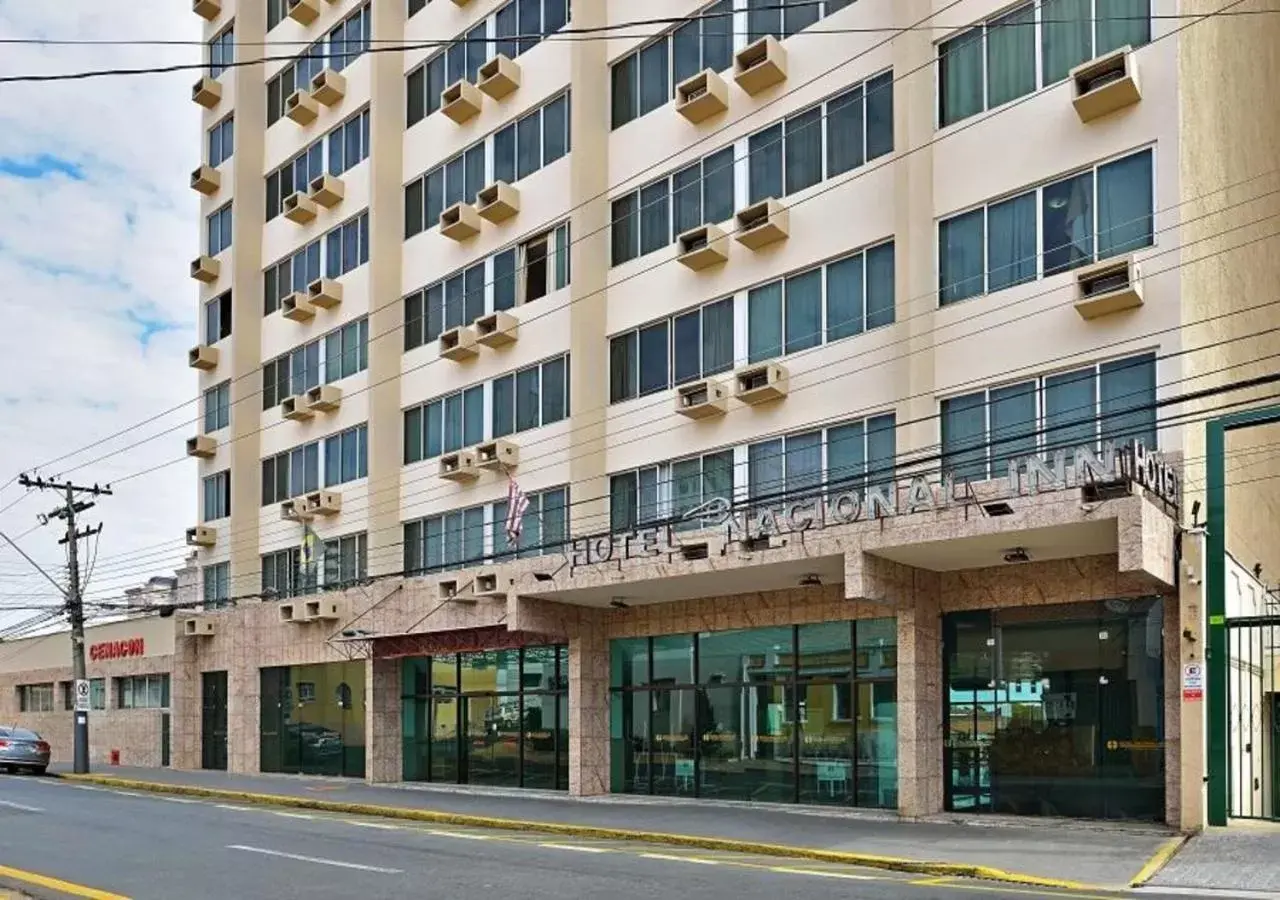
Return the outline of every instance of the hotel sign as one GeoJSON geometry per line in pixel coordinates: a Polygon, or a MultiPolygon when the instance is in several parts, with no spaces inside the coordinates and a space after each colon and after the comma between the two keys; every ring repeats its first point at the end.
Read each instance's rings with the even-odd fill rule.
{"type": "MultiPolygon", "coordinates": [[[[723,527],[726,541],[742,541],[822,529],[832,526],[971,505],[977,502],[968,481],[947,473],[938,484],[918,475],[898,484],[836,491],[762,506],[735,504],[728,498],[714,497],[681,515],[680,522],[703,522],[705,527],[723,527]]],[[[1008,461],[1003,491],[981,501],[987,504],[1005,498],[1072,489],[1091,483],[1125,483],[1140,486],[1176,508],[1181,498],[1180,474],[1158,454],[1136,441],[1119,448],[1107,442],[1099,454],[1089,447],[1056,451],[1051,458],[1034,455],[1008,461]]],[[[575,539],[571,545],[571,568],[642,558],[655,558],[682,550],[671,524],[575,539]]]]}

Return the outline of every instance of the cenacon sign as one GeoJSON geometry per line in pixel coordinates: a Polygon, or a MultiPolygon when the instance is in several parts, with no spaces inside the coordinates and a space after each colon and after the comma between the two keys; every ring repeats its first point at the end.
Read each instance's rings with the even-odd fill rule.
{"type": "MultiPolygon", "coordinates": [[[[714,497],[683,513],[679,521],[724,528],[726,541],[740,541],[820,529],[830,526],[938,510],[976,502],[966,480],[947,474],[938,484],[921,475],[900,483],[872,486],[864,490],[840,490],[759,506],[736,504],[726,497],[714,497]]],[[[1139,440],[1121,448],[1105,442],[1101,454],[1088,447],[1057,451],[1049,458],[1035,455],[1009,460],[1001,494],[984,498],[983,503],[1009,497],[1065,490],[1089,484],[1123,483],[1138,485],[1176,508],[1182,489],[1178,472],[1158,452],[1146,450],[1139,440]]],[[[571,543],[571,568],[677,553],[682,547],[670,524],[576,539],[571,543]]]]}
{"type": "Polygon", "coordinates": [[[111,641],[94,644],[89,646],[89,657],[91,661],[98,661],[140,657],[145,655],[145,646],[144,639],[139,637],[115,641],[111,641]]]}

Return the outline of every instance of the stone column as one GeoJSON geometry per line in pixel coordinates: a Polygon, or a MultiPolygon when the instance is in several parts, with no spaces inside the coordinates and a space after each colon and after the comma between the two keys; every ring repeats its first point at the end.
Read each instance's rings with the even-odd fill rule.
{"type": "Polygon", "coordinates": [[[609,697],[609,644],[605,634],[602,613],[584,609],[576,633],[569,641],[569,793],[575,796],[590,796],[608,793],[610,789],[609,770],[610,746],[609,697]]]}
{"type": "Polygon", "coordinates": [[[401,691],[400,660],[371,658],[365,661],[366,696],[365,701],[366,779],[371,784],[403,781],[401,725],[401,691]]]}
{"type": "Polygon", "coordinates": [[[936,573],[906,568],[907,581],[897,607],[898,667],[898,732],[899,810],[904,817],[930,816],[943,810],[943,761],[942,654],[941,621],[936,573]]]}
{"type": "Polygon", "coordinates": [[[173,769],[200,769],[202,764],[202,716],[203,702],[201,677],[196,649],[197,641],[178,638],[175,642],[170,684],[170,715],[171,753],[170,764],[173,769]]]}
{"type": "Polygon", "coordinates": [[[254,666],[244,664],[245,647],[238,643],[233,651],[234,664],[228,667],[228,771],[236,773],[256,773],[260,771],[261,684],[259,670],[254,666]]]}

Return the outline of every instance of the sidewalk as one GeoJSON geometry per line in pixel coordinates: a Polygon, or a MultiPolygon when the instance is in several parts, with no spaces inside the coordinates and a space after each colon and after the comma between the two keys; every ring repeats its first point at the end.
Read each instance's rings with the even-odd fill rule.
{"type": "Polygon", "coordinates": [[[145,782],[148,789],[164,792],[227,792],[212,795],[228,799],[281,803],[337,812],[415,818],[452,824],[550,831],[587,838],[639,839],[706,848],[789,855],[932,874],[979,877],[1061,888],[1123,888],[1151,870],[1149,863],[1176,848],[1178,841],[1168,830],[1048,820],[967,819],[963,822],[903,822],[891,814],[834,809],[618,796],[578,799],[555,793],[407,785],[373,786],[357,780],[101,766],[92,775],[71,777],[145,782]]]}
{"type": "Polygon", "coordinates": [[[1201,889],[1259,892],[1273,897],[1280,894],[1280,825],[1238,821],[1225,828],[1212,828],[1192,838],[1177,854],[1149,883],[1150,888],[1201,889]]]}

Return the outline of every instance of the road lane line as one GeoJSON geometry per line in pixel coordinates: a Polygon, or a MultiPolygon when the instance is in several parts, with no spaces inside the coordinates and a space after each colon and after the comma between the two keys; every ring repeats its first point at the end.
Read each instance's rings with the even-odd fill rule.
{"type": "Polygon", "coordinates": [[[490,836],[486,835],[472,834],[467,833],[428,829],[427,833],[438,836],[474,840],[490,840],[490,836]]]}
{"type": "Polygon", "coordinates": [[[667,861],[678,861],[706,865],[720,865],[719,861],[710,859],[655,853],[644,853],[639,855],[643,858],[667,861]]]}
{"type": "Polygon", "coordinates": [[[199,802],[198,800],[179,797],[163,796],[158,799],[168,802],[183,804],[194,804],[199,802]]]}
{"type": "Polygon", "coordinates": [[[341,820],[351,825],[362,827],[386,830],[400,830],[401,826],[390,824],[352,820],[341,820]]]}
{"type": "Polygon", "coordinates": [[[546,848],[588,853],[607,853],[612,852],[609,848],[605,848],[543,842],[538,844],[538,846],[546,848]]]}
{"type": "Polygon", "coordinates": [[[784,874],[793,874],[856,880],[878,880],[872,876],[840,872],[808,869],[794,867],[777,866],[769,867],[769,871],[784,874]]]}
{"type": "Polygon", "coordinates": [[[61,880],[56,878],[36,873],[0,865],[0,877],[52,890],[64,894],[89,900],[130,900],[130,898],[102,890],[61,880]]]}
{"type": "Polygon", "coordinates": [[[255,811],[253,807],[240,806],[228,804],[221,804],[215,804],[215,808],[240,812],[248,812],[255,811]]]}
{"type": "Polygon", "coordinates": [[[313,863],[348,869],[385,874],[403,874],[403,870],[334,860],[296,854],[245,845],[227,845],[227,849],[235,850],[303,862],[313,863]]]}
{"type": "Polygon", "coordinates": [[[41,808],[35,807],[10,801],[0,800],[0,806],[14,809],[25,812],[40,813],[45,811],[41,808]]]}
{"type": "Polygon", "coordinates": [[[274,814],[281,817],[308,820],[313,820],[317,817],[309,814],[276,811],[274,814]]]}

